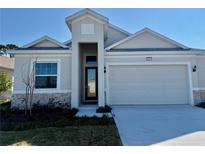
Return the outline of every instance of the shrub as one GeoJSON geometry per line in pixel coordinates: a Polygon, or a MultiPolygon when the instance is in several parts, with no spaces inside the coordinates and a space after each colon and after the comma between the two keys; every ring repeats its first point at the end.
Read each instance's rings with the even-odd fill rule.
{"type": "Polygon", "coordinates": [[[4,92],[10,89],[11,89],[12,83],[11,76],[10,76],[6,73],[5,72],[1,72],[0,75],[0,95],[3,91],[4,92]]]}
{"type": "Polygon", "coordinates": [[[205,108],[205,102],[202,102],[196,105],[196,106],[201,108],[205,108]]]}
{"type": "Polygon", "coordinates": [[[95,111],[98,113],[110,113],[112,109],[110,106],[106,105],[104,106],[106,107],[100,107],[95,111]]]}

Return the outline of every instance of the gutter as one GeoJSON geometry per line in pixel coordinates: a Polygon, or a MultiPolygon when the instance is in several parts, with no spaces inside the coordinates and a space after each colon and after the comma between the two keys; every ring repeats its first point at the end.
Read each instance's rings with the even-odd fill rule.
{"type": "Polygon", "coordinates": [[[127,56],[131,55],[129,56],[136,55],[205,55],[205,51],[204,50],[200,50],[196,51],[197,50],[181,51],[112,51],[108,50],[106,51],[105,49],[105,54],[103,55],[108,56],[127,56]]]}
{"type": "Polygon", "coordinates": [[[69,50],[8,50],[7,52],[10,54],[72,54],[72,51],[68,49],[69,50]]]}

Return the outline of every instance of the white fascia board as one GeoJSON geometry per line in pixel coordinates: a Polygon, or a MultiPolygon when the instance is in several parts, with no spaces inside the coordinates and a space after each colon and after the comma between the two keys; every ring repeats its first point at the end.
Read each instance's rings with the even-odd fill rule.
{"type": "Polygon", "coordinates": [[[106,50],[110,50],[110,49],[119,45],[129,40],[130,40],[135,37],[143,33],[144,32],[148,32],[156,36],[158,36],[158,37],[168,41],[169,42],[178,46],[184,49],[188,49],[189,48],[169,38],[167,38],[167,37],[152,30],[148,28],[145,28],[141,30],[130,36],[115,43],[111,45],[104,49],[106,50]]]}
{"type": "Polygon", "coordinates": [[[89,14],[96,17],[97,18],[101,20],[108,21],[108,18],[92,10],[87,8],[88,9],[84,9],[73,14],[67,17],[66,16],[66,21],[70,21],[74,20],[80,16],[83,16],[85,14],[89,14]]]}
{"type": "Polygon", "coordinates": [[[168,41],[169,42],[178,46],[184,49],[188,49],[188,47],[182,44],[177,42],[174,40],[167,37],[163,35],[148,28],[145,28],[145,31],[147,31],[159,37],[160,38],[161,38],[168,41]]]}
{"type": "Polygon", "coordinates": [[[69,40],[62,43],[65,45],[67,45],[67,44],[72,42],[72,39],[69,40]]]}
{"type": "Polygon", "coordinates": [[[133,55],[199,55],[202,53],[200,52],[184,51],[138,51],[128,52],[124,51],[126,52],[105,52],[105,54],[103,55],[108,56],[118,56],[133,55]]]}
{"type": "Polygon", "coordinates": [[[73,52],[70,50],[9,50],[8,53],[11,54],[70,54],[73,52]]]}
{"type": "Polygon", "coordinates": [[[27,44],[22,47],[23,48],[28,48],[32,46],[45,40],[47,40],[53,43],[58,45],[59,46],[63,48],[67,48],[67,46],[50,37],[48,36],[44,36],[34,41],[32,41],[32,42],[27,44]]]}
{"type": "Polygon", "coordinates": [[[85,17],[82,16],[86,16],[86,15],[90,17],[100,23],[104,23],[102,24],[106,23],[106,25],[109,21],[110,20],[106,17],[90,9],[84,9],[82,10],[77,12],[67,17],[66,17],[65,21],[71,31],[72,28],[71,23],[81,20],[85,17]]]}

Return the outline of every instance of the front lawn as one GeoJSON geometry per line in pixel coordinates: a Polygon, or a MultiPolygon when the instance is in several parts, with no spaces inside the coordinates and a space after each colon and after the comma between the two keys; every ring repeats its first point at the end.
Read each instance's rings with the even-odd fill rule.
{"type": "Polygon", "coordinates": [[[103,146],[107,145],[108,146],[121,145],[121,144],[117,131],[116,127],[114,125],[104,126],[106,125],[103,125],[99,126],[74,126],[56,127],[52,127],[33,129],[22,131],[0,131],[0,145],[33,145],[46,146],[44,145],[51,146],[49,145],[58,146],[76,146],[97,145],[103,146]]]}
{"type": "Polygon", "coordinates": [[[85,117],[79,118],[74,116],[76,112],[69,110],[60,110],[62,109],[54,110],[39,110],[33,111],[32,117],[25,117],[24,112],[14,111],[9,110],[9,103],[3,105],[0,105],[0,112],[1,116],[0,118],[1,122],[0,129],[0,145],[63,145],[72,146],[79,145],[102,145],[100,146],[108,145],[112,146],[117,145],[122,145],[119,136],[118,131],[116,127],[113,119],[106,116],[101,118],[95,117],[85,117]]]}

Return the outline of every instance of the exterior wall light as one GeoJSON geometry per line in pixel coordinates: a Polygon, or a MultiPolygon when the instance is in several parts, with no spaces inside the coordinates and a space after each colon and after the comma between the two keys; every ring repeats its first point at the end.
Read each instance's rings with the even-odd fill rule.
{"type": "Polygon", "coordinates": [[[104,67],[104,73],[106,73],[106,67],[104,67]]]}
{"type": "Polygon", "coordinates": [[[197,67],[198,66],[194,65],[193,70],[193,72],[196,72],[197,67]]]}

